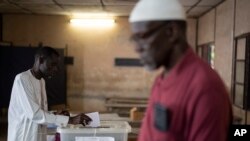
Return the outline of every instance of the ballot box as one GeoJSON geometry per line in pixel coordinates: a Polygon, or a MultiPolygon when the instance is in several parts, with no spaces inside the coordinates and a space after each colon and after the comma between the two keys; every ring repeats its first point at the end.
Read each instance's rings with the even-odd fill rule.
{"type": "Polygon", "coordinates": [[[128,137],[128,133],[131,132],[131,126],[125,121],[101,121],[101,126],[99,127],[89,127],[75,126],[59,127],[58,126],[57,131],[60,135],[60,141],[77,141],[75,140],[81,137],[109,137],[114,138],[115,141],[127,141],[128,137]]]}

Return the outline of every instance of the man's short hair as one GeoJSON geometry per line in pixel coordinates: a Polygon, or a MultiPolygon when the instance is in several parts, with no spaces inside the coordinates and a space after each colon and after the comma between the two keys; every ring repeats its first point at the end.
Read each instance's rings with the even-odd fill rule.
{"type": "Polygon", "coordinates": [[[51,55],[55,55],[59,57],[60,56],[58,52],[53,48],[48,46],[43,46],[45,47],[39,47],[36,52],[35,54],[35,58],[42,56],[45,58],[48,58],[53,56],[51,55]]]}

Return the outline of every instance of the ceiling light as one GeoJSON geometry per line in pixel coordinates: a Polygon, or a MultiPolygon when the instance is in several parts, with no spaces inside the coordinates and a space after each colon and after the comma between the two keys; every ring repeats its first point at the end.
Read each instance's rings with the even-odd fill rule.
{"type": "Polygon", "coordinates": [[[85,19],[81,18],[82,19],[78,18],[76,19],[71,19],[70,22],[71,24],[76,25],[92,26],[110,26],[114,25],[115,21],[115,20],[111,18],[107,18],[99,19],[95,18],[93,19],[94,18],[90,19],[92,18],[87,19],[83,18],[85,19]]]}

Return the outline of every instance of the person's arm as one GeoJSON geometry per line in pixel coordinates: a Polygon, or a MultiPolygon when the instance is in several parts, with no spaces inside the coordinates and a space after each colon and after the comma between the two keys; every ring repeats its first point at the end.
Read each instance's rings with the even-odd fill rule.
{"type": "Polygon", "coordinates": [[[190,133],[188,139],[188,141],[226,141],[227,139],[227,135],[230,121],[230,104],[226,96],[225,92],[212,89],[204,91],[203,91],[197,99],[196,103],[192,106],[193,110],[190,114],[192,114],[193,115],[189,115],[190,129],[190,133]],[[225,94],[224,96],[222,95],[225,94]]]}
{"type": "Polygon", "coordinates": [[[69,121],[68,124],[82,124],[84,126],[88,125],[92,120],[92,119],[83,113],[79,114],[73,117],[69,117],[69,121]]]}
{"type": "Polygon", "coordinates": [[[41,108],[37,102],[34,91],[36,91],[35,90],[30,81],[20,77],[18,79],[17,77],[16,83],[19,93],[18,97],[20,105],[25,113],[26,116],[31,120],[36,123],[41,124],[53,123],[59,126],[66,126],[69,120],[69,118],[68,116],[58,115],[51,114],[47,112],[42,109],[41,108]]]}
{"type": "Polygon", "coordinates": [[[70,115],[69,111],[65,110],[60,111],[62,112],[56,112],[53,114],[58,115],[64,115],[69,117],[68,125],[69,124],[82,124],[84,126],[88,125],[92,120],[92,119],[83,113],[77,115],[72,117],[70,117],[70,115]]]}

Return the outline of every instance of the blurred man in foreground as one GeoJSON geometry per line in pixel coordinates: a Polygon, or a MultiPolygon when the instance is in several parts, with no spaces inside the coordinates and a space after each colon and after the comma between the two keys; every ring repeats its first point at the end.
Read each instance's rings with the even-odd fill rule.
{"type": "Polygon", "coordinates": [[[187,43],[186,34],[186,16],[182,6],[178,0],[140,0],[132,11],[129,20],[131,24],[132,32],[132,39],[135,44],[135,49],[146,69],[152,71],[157,69],[163,67],[164,71],[157,77],[153,86],[152,91],[147,109],[139,135],[139,141],[227,141],[229,127],[232,117],[231,105],[227,91],[222,81],[216,72],[206,63],[198,57],[187,43]]]}

